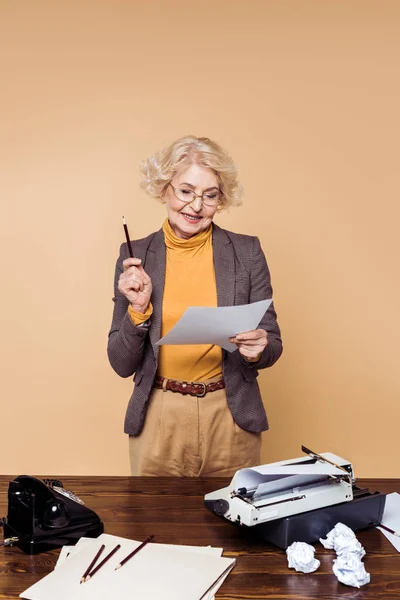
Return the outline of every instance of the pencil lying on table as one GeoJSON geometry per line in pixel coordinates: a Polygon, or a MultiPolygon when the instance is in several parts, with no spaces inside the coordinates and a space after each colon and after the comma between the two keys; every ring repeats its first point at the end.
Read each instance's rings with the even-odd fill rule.
{"type": "Polygon", "coordinates": [[[105,546],[104,543],[99,549],[89,566],[84,573],[81,578],[80,583],[83,583],[100,556],[104,550],[105,546]]]}
{"type": "Polygon", "coordinates": [[[151,535],[121,561],[115,568],[115,570],[119,569],[120,568],[137,553],[148,543],[154,538],[154,535],[151,535]]]}
{"type": "Polygon", "coordinates": [[[400,537],[400,533],[386,526],[381,523],[377,526],[380,527],[384,529],[390,533],[398,537],[400,537]]]}
{"type": "Polygon", "coordinates": [[[129,234],[128,229],[124,216],[122,217],[123,221],[123,225],[127,242],[130,258],[134,258],[131,242],[129,234]]]}
{"type": "Polygon", "coordinates": [[[87,574],[85,578],[85,582],[89,580],[117,551],[120,547],[121,547],[119,543],[113,550],[111,550],[109,554],[91,571],[87,574]]]}

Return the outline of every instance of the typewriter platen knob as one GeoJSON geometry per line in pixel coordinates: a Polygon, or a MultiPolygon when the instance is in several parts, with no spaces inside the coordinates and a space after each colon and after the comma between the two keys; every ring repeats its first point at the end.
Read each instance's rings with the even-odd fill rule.
{"type": "Polygon", "coordinates": [[[223,499],[219,499],[214,501],[214,504],[213,509],[216,514],[220,516],[222,516],[226,514],[226,513],[229,509],[229,504],[227,500],[223,499]]]}

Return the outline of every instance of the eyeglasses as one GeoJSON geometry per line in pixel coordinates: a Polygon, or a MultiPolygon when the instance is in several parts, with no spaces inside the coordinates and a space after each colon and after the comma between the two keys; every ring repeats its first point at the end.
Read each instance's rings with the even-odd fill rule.
{"type": "Polygon", "coordinates": [[[186,204],[192,203],[196,198],[201,198],[202,202],[205,206],[211,207],[215,207],[220,203],[221,197],[221,193],[219,189],[215,188],[205,192],[201,195],[197,195],[193,189],[186,187],[175,187],[170,183],[169,185],[171,186],[177,199],[186,204]]]}

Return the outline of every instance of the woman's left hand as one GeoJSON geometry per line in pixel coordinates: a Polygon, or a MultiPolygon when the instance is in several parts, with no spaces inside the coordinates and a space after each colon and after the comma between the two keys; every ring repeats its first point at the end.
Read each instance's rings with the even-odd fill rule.
{"type": "Polygon", "coordinates": [[[235,343],[241,355],[249,362],[256,362],[259,360],[264,349],[268,345],[267,333],[264,329],[260,329],[250,331],[241,333],[229,339],[230,343],[235,343]]]}

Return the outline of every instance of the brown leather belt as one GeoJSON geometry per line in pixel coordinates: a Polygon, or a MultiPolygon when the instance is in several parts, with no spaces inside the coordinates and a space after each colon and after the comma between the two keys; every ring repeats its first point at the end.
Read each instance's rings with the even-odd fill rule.
{"type": "Polygon", "coordinates": [[[225,383],[223,379],[208,384],[204,382],[196,382],[173,380],[165,378],[157,375],[154,382],[154,387],[184,394],[189,394],[193,396],[204,397],[207,393],[219,390],[225,388],[225,383]]]}

